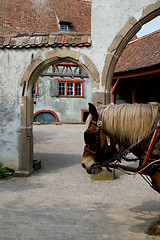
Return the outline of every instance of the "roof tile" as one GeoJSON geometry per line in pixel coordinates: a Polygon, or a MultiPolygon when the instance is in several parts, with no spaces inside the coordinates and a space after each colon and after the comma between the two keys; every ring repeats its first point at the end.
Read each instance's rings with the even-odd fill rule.
{"type": "Polygon", "coordinates": [[[64,43],[68,43],[68,35],[63,35],[62,38],[62,42],[64,43]]]}
{"type": "Polygon", "coordinates": [[[54,43],[56,36],[55,35],[51,35],[49,36],[48,45],[50,45],[54,44],[54,43]]]}
{"type": "Polygon", "coordinates": [[[122,53],[121,57],[120,57],[115,70],[115,73],[125,72],[148,67],[155,65],[160,64],[160,30],[158,31],[157,31],[137,39],[136,40],[129,43],[122,53]]]}
{"type": "Polygon", "coordinates": [[[29,36],[25,36],[27,37],[22,37],[22,41],[21,45],[24,46],[26,46],[29,42],[30,39],[29,36]]]}
{"type": "Polygon", "coordinates": [[[26,47],[24,48],[35,47],[47,47],[51,46],[52,48],[56,47],[60,47],[64,46],[67,47],[71,46],[74,47],[78,46],[80,47],[85,46],[87,47],[91,45],[91,40],[90,33],[81,34],[76,33],[72,34],[66,33],[68,34],[55,34],[37,35],[39,34],[28,36],[18,36],[9,38],[7,37],[5,38],[1,37],[0,40],[0,48],[19,48],[26,47]]]}
{"type": "Polygon", "coordinates": [[[3,45],[4,41],[4,37],[0,37],[0,45],[3,45]]]}
{"type": "Polygon", "coordinates": [[[35,43],[36,37],[32,36],[34,37],[30,37],[28,44],[28,46],[31,46],[35,43]]]}
{"type": "Polygon", "coordinates": [[[57,35],[55,39],[55,43],[60,43],[61,45],[62,41],[62,35],[57,35]]]}
{"type": "Polygon", "coordinates": [[[37,38],[36,36],[35,44],[37,45],[41,44],[42,40],[42,36],[38,36],[37,38]]]}
{"type": "Polygon", "coordinates": [[[10,41],[10,38],[6,37],[4,40],[3,46],[5,46],[9,45],[10,41]]]}
{"type": "Polygon", "coordinates": [[[16,44],[16,38],[11,38],[10,43],[10,47],[17,45],[16,44]]]}
{"type": "Polygon", "coordinates": [[[41,43],[43,44],[47,44],[48,42],[49,37],[47,36],[43,36],[42,39],[41,43]]]}
{"type": "Polygon", "coordinates": [[[18,37],[20,38],[17,38],[16,42],[15,46],[16,44],[16,48],[17,47],[22,45],[22,37],[18,37]]]}

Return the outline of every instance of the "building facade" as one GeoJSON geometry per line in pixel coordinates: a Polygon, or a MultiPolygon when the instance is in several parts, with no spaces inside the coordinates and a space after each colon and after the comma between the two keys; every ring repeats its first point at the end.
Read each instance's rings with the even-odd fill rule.
{"type": "Polygon", "coordinates": [[[92,89],[90,81],[87,75],[83,69],[76,64],[70,63],[60,63],[58,64],[52,65],[43,72],[37,82],[35,87],[34,104],[34,122],[43,122],[51,123],[55,122],[70,123],[80,123],[85,122],[87,116],[88,110],[88,103],[92,101],[92,89]]]}
{"type": "Polygon", "coordinates": [[[52,12],[56,7],[52,5],[53,1],[33,1],[29,0],[25,1],[13,0],[15,1],[1,1],[2,7],[0,17],[1,24],[0,41],[0,56],[1,60],[0,73],[0,80],[1,84],[0,93],[0,108],[1,112],[0,121],[0,143],[1,147],[0,156],[0,160],[5,165],[15,169],[17,175],[28,175],[32,172],[33,162],[33,126],[35,90],[36,84],[42,73],[51,66],[61,63],[69,63],[76,64],[82,68],[89,78],[92,90],[92,101],[95,105],[98,101],[103,103],[110,102],[112,82],[115,68],[119,58],[128,43],[144,24],[151,20],[160,14],[160,0],[140,1],[136,0],[122,1],[93,0],[91,8],[91,2],[82,0],[66,1],[59,0],[54,2],[60,3],[62,1],[63,12],[67,12],[65,3],[71,3],[71,9],[72,17],[76,10],[72,8],[77,4],[84,6],[78,13],[81,16],[78,18],[79,26],[83,26],[87,16],[86,9],[88,5],[91,12],[91,32],[86,28],[83,33],[78,30],[72,32],[71,29],[74,20],[65,18],[61,19],[60,14],[52,12]],[[55,27],[59,26],[58,33],[52,29],[54,22],[52,18],[55,15],[56,23],[55,27]],[[61,32],[61,25],[65,25],[64,29],[68,31],[70,26],[70,32],[61,32]],[[7,13],[13,9],[11,14],[7,13]]]}

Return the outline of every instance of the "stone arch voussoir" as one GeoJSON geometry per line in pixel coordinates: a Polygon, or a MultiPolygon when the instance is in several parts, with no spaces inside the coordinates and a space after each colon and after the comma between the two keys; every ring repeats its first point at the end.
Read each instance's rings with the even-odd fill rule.
{"type": "Polygon", "coordinates": [[[90,59],[84,54],[77,51],[66,48],[62,48],[64,49],[59,49],[43,52],[41,54],[37,54],[32,60],[30,64],[26,70],[21,80],[21,81],[20,85],[23,86],[25,81],[28,85],[33,78],[34,78],[34,82],[37,77],[39,77],[40,73],[44,71],[47,67],[53,63],[60,62],[64,61],[69,62],[69,61],[77,64],[84,68],[90,79],[93,88],[95,87],[99,88],[100,77],[99,79],[99,74],[96,67],[90,59]]]}

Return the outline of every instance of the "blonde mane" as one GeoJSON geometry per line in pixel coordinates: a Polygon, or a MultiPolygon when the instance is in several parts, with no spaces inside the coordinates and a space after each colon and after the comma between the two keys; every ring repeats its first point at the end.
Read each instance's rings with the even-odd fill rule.
{"type": "Polygon", "coordinates": [[[149,103],[151,104],[124,104],[116,105],[110,104],[105,106],[103,105],[98,108],[99,120],[101,118],[104,129],[106,130],[118,140],[120,144],[125,144],[123,145],[129,146],[137,142],[148,132],[152,129],[155,122],[156,117],[158,113],[159,108],[160,104],[155,104],[149,103]]]}

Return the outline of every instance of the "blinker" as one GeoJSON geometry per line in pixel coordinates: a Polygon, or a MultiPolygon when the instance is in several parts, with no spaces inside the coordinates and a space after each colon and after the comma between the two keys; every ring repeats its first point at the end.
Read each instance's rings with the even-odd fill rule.
{"type": "Polygon", "coordinates": [[[85,144],[91,146],[95,146],[96,144],[96,133],[91,131],[88,131],[88,130],[84,132],[84,138],[85,144]]]}

